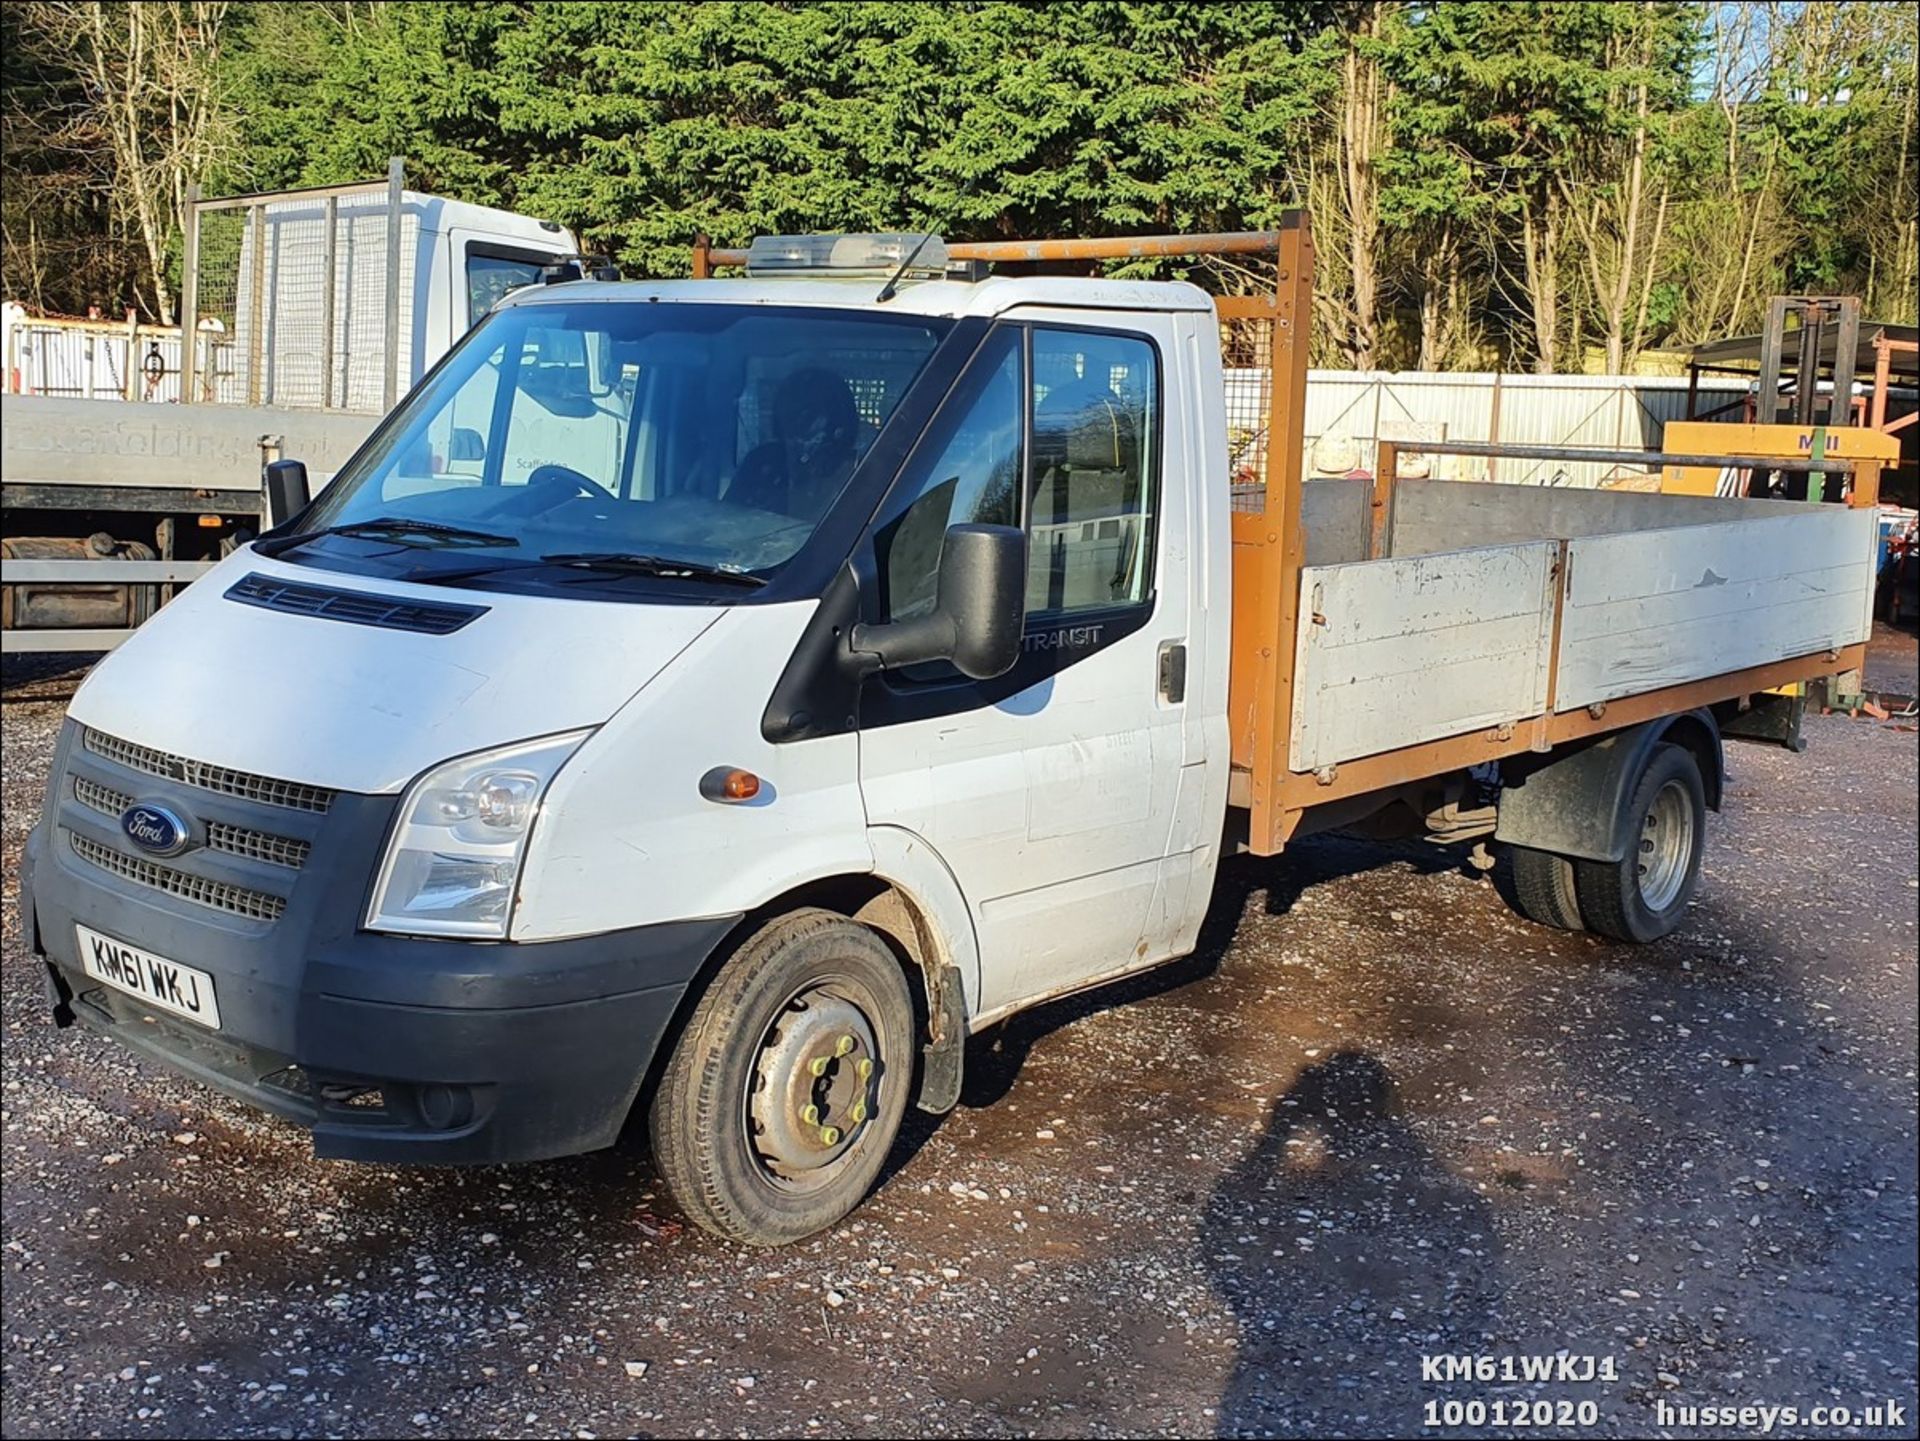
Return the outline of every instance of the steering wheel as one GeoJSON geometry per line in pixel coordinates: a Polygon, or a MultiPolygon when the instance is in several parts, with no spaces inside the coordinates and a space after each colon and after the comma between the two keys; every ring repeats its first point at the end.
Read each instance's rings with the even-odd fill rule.
{"type": "Polygon", "coordinates": [[[537,488],[543,489],[560,485],[570,486],[576,496],[595,497],[617,503],[618,498],[611,490],[570,467],[555,463],[544,463],[529,473],[527,484],[530,490],[537,488]]]}

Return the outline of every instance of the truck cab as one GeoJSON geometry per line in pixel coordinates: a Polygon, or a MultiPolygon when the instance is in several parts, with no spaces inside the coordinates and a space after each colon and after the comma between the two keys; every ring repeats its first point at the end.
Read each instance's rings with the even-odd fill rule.
{"type": "Polygon", "coordinates": [[[545,270],[577,256],[575,237],[555,222],[412,190],[375,185],[198,203],[195,302],[200,313],[193,400],[377,414],[385,412],[473,325],[514,288],[539,283],[545,270]],[[386,393],[387,352],[392,349],[399,392],[386,393]]]}

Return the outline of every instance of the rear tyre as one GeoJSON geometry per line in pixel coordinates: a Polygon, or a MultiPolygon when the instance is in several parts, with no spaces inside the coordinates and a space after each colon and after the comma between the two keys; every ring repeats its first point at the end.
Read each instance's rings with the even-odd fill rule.
{"type": "Polygon", "coordinates": [[[1574,863],[1567,858],[1553,853],[1517,846],[1511,849],[1515,899],[1521,913],[1538,924],[1573,931],[1587,929],[1580,912],[1577,894],[1574,863]]]}
{"type": "Polygon", "coordinates": [[[1654,748],[1629,798],[1630,838],[1626,854],[1617,862],[1577,861],[1574,869],[1579,912],[1589,929],[1619,941],[1644,945],[1676,930],[1697,887],[1705,840],[1705,792],[1698,765],[1691,752],[1680,746],[1664,742],[1654,748]]]}
{"type": "Polygon", "coordinates": [[[838,1222],[862,1200],[880,1172],[905,1114],[912,1077],[915,1031],[913,1001],[898,960],[871,930],[828,911],[809,909],[770,922],[734,952],[703,995],[666,1064],[648,1116],[653,1154],[668,1188],[688,1218],[713,1233],[758,1247],[799,1241],[838,1222]]]}

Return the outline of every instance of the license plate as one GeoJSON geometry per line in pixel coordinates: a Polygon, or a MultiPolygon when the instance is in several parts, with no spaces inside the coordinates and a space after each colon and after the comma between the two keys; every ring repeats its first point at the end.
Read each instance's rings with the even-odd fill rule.
{"type": "Polygon", "coordinates": [[[221,1027],[212,977],[207,973],[82,926],[76,926],[80,953],[85,973],[166,1011],[216,1031],[221,1027]]]}

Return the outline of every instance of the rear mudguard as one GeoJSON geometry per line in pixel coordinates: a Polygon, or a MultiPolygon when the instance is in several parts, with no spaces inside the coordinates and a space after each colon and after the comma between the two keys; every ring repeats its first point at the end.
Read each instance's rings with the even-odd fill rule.
{"type": "Polygon", "coordinates": [[[1719,810],[1723,791],[1724,767],[1720,729],[1711,711],[1700,709],[1647,722],[1578,746],[1560,748],[1546,754],[1514,756],[1503,763],[1495,840],[1573,858],[1605,862],[1620,861],[1630,846],[1638,818],[1624,814],[1626,803],[1655,745],[1677,743],[1691,751],[1700,767],[1708,808],[1719,810]]]}

